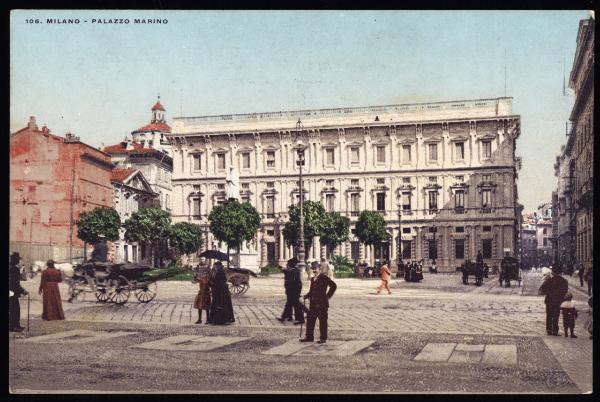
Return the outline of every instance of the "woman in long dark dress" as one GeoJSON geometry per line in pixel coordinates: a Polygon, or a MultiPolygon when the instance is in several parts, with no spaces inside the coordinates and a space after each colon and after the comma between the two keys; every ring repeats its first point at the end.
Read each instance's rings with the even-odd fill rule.
{"type": "Polygon", "coordinates": [[[62,282],[62,276],[61,271],[55,268],[55,262],[52,260],[48,260],[46,269],[42,273],[39,289],[39,294],[43,296],[43,307],[42,320],[63,320],[65,319],[58,283],[62,282]]]}
{"type": "Polygon", "coordinates": [[[230,293],[227,284],[227,280],[224,268],[221,262],[216,262],[214,267],[215,271],[210,283],[212,300],[211,301],[210,312],[208,322],[211,324],[222,325],[231,323],[235,321],[230,293]]]}

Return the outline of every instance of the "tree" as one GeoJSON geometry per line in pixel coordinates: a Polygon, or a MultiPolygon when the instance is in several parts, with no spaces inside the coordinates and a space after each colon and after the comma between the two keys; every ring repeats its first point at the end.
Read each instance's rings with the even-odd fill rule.
{"type": "Polygon", "coordinates": [[[170,232],[170,214],[167,212],[158,208],[142,208],[135,212],[124,222],[123,226],[126,230],[125,235],[125,241],[138,242],[144,246],[150,245],[151,251],[151,255],[153,256],[154,247],[158,241],[168,239],[170,232]]]}
{"type": "Polygon", "coordinates": [[[179,222],[174,224],[170,227],[169,240],[169,245],[177,250],[181,254],[190,254],[197,251],[201,243],[202,230],[199,225],[188,222],[179,222]]]}
{"type": "Polygon", "coordinates": [[[81,213],[78,224],[77,234],[78,238],[84,241],[84,254],[86,249],[85,244],[94,244],[99,240],[99,236],[102,235],[109,241],[114,241],[119,239],[119,230],[121,226],[120,218],[118,212],[113,208],[98,207],[91,211],[81,213]]]}
{"type": "Polygon", "coordinates": [[[239,249],[244,241],[249,241],[254,238],[261,222],[260,216],[256,209],[250,204],[246,202],[242,203],[236,200],[229,200],[228,202],[215,206],[209,215],[209,229],[216,239],[226,243],[229,257],[229,249],[232,248],[236,249],[239,257],[239,249]]]}
{"type": "Polygon", "coordinates": [[[362,211],[358,219],[355,230],[357,238],[364,244],[368,246],[371,245],[378,245],[382,242],[388,240],[390,236],[386,229],[385,221],[379,213],[372,211],[362,211]]]}
{"type": "Polygon", "coordinates": [[[320,236],[321,243],[327,246],[330,252],[332,250],[337,246],[348,240],[350,224],[350,219],[339,214],[339,212],[326,212],[324,222],[320,236]]]}
{"type": "MultiPolygon", "coordinates": [[[[313,237],[320,236],[322,232],[326,214],[324,207],[320,202],[310,201],[305,201],[303,205],[304,227],[304,238],[306,254],[308,254],[312,245],[313,237]]],[[[283,231],[283,235],[286,242],[289,246],[295,247],[298,243],[299,229],[299,205],[291,205],[288,210],[289,220],[284,226],[283,231]]]]}

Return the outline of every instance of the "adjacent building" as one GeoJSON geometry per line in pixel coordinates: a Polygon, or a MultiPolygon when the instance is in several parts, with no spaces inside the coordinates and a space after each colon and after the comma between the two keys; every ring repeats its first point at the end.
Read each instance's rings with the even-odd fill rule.
{"type": "MultiPolygon", "coordinates": [[[[140,170],[129,168],[116,168],[112,171],[111,180],[114,190],[114,204],[122,223],[126,220],[135,212],[142,208],[158,206],[158,194],[153,191],[150,185],[140,170]]],[[[135,242],[127,242],[124,237],[125,231],[122,227],[120,230],[120,240],[113,242],[114,258],[114,262],[134,262],[148,258],[146,250],[135,242]]]]}
{"type": "Polygon", "coordinates": [[[173,161],[170,155],[171,149],[166,136],[172,129],[165,123],[165,110],[158,100],[152,108],[152,117],[150,123],[132,132],[132,141],[126,138],[120,143],[106,147],[102,150],[109,154],[113,163],[120,169],[133,169],[138,170],[143,174],[144,178],[151,187],[152,191],[156,193],[158,198],[158,206],[167,211],[171,211],[171,178],[173,170],[173,161]]]}
{"type": "Polygon", "coordinates": [[[99,207],[113,207],[113,188],[111,184],[111,173],[113,166],[109,155],[81,142],[78,137],[68,133],[63,137],[52,134],[47,127],[38,128],[33,116],[26,127],[10,135],[10,251],[17,251],[24,257],[25,261],[53,259],[57,261],[74,261],[84,257],[83,243],[77,236],[77,223],[81,213],[99,207]]]}
{"type": "MultiPolygon", "coordinates": [[[[172,133],[167,135],[172,144],[173,168],[172,216],[174,221],[188,221],[202,225],[206,232],[204,247],[214,247],[214,240],[208,231],[208,215],[214,206],[225,201],[225,178],[229,168],[234,165],[240,173],[242,199],[253,204],[262,215],[262,225],[256,236],[262,267],[269,262],[282,264],[294,255],[294,249],[285,244],[282,232],[289,206],[299,201],[297,157],[298,139],[306,146],[303,187],[305,200],[321,201],[328,211],[337,211],[350,218],[353,226],[362,210],[377,210],[385,219],[391,241],[375,248],[366,247],[352,234],[350,239],[332,252],[355,260],[365,259],[372,264],[382,260],[390,261],[395,268],[399,253],[403,259],[424,260],[428,265],[434,257],[440,270],[453,271],[467,259],[474,260],[479,250],[489,265],[497,265],[505,253],[515,254],[519,228],[516,180],[520,160],[515,155],[516,141],[520,133],[520,116],[512,113],[512,98],[501,98],[419,104],[413,104],[174,118],[172,133]]],[[[327,252],[316,237],[309,258],[317,258],[327,252]]]]}
{"type": "Polygon", "coordinates": [[[570,156],[573,166],[573,193],[572,197],[575,228],[575,258],[577,263],[582,265],[586,269],[592,269],[592,261],[593,241],[592,237],[593,229],[593,205],[594,127],[593,119],[594,111],[594,69],[595,21],[593,17],[580,22],[577,38],[577,47],[568,85],[575,91],[575,102],[570,117],[572,129],[570,134],[573,138],[573,144],[570,156]]]}

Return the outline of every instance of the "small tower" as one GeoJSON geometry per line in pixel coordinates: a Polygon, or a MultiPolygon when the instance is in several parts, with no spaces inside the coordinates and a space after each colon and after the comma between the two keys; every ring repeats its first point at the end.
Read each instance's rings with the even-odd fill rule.
{"type": "Polygon", "coordinates": [[[160,123],[164,123],[164,114],[165,110],[163,106],[161,105],[160,100],[160,94],[156,103],[152,108],[152,118],[151,122],[154,123],[158,122],[160,123]]]}

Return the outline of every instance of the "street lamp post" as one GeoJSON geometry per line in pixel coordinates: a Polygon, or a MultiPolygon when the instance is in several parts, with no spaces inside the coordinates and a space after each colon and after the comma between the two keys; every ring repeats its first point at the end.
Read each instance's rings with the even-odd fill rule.
{"type": "Polygon", "coordinates": [[[296,138],[298,157],[296,163],[299,168],[299,193],[300,191],[299,200],[299,232],[297,249],[298,251],[297,262],[298,270],[301,272],[305,271],[306,266],[305,259],[304,227],[303,204],[303,191],[302,168],[305,162],[304,155],[304,151],[305,149],[301,138],[303,126],[300,118],[296,124],[296,138]]]}
{"type": "Polygon", "coordinates": [[[430,269],[431,272],[437,272],[436,261],[436,260],[438,256],[437,241],[436,237],[437,229],[435,225],[435,222],[433,222],[432,233],[433,231],[433,242],[434,252],[432,260],[432,265],[430,269]]]}

